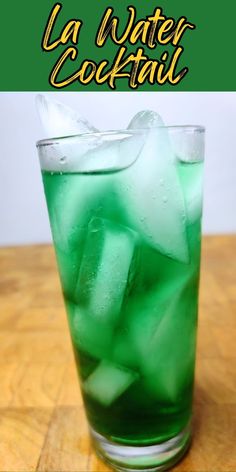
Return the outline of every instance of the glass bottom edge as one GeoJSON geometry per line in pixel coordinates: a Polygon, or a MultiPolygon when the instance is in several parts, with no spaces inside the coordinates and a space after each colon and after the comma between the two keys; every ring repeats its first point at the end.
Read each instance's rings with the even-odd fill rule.
{"type": "Polygon", "coordinates": [[[146,472],[164,471],[168,470],[183,458],[190,446],[191,442],[191,424],[188,424],[180,433],[171,439],[159,444],[147,446],[129,446],[113,442],[104,437],[92,429],[90,429],[93,443],[98,456],[115,470],[121,472],[137,472],[139,471],[146,472]]]}

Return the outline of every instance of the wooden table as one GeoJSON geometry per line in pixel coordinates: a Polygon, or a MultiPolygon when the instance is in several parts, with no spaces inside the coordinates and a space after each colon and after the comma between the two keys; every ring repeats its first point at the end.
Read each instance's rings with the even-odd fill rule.
{"type": "MultiPolygon", "coordinates": [[[[27,472],[31,471],[58,472],[107,472],[111,470],[97,458],[91,448],[76,376],[72,352],[52,248],[47,245],[0,249],[0,306],[1,310],[0,327],[0,472],[27,472]]],[[[172,470],[176,472],[236,472],[236,262],[236,236],[204,237],[201,286],[197,373],[195,395],[195,435],[191,450],[185,459],[172,470]]]]}

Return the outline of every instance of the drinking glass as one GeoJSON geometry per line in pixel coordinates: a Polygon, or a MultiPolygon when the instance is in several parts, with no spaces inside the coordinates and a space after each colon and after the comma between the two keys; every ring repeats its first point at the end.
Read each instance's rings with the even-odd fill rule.
{"type": "Polygon", "coordinates": [[[152,129],[129,130],[87,134],[43,140],[37,143],[48,210],[61,283],[84,404],[92,438],[97,453],[118,470],[166,470],[183,456],[190,444],[198,302],[201,232],[203,161],[204,151],[204,128],[197,126],[182,126],[166,127],[158,126],[152,129]]]}

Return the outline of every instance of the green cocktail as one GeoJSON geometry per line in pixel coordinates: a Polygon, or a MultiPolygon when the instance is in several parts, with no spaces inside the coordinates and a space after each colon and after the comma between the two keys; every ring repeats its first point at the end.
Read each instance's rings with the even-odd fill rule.
{"type": "Polygon", "coordinates": [[[44,186],[61,281],[86,412],[97,451],[120,470],[163,470],[182,456],[189,443],[191,425],[197,318],[201,230],[202,149],[203,129],[199,127],[165,128],[160,127],[148,130],[93,134],[41,142],[39,146],[44,186]],[[190,156],[194,141],[196,150],[190,156]],[[110,166],[110,155],[114,158],[110,166]]]}

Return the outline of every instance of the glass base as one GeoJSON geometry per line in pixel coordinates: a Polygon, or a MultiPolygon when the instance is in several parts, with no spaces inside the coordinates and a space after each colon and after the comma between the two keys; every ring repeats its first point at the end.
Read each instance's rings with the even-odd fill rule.
{"type": "Polygon", "coordinates": [[[163,471],[167,470],[181,459],[187,451],[190,445],[191,439],[191,426],[190,424],[177,435],[169,440],[159,444],[148,446],[128,446],[110,441],[98,433],[91,429],[92,438],[97,454],[114,469],[121,472],[134,472],[141,471],[146,472],[163,471]]]}

